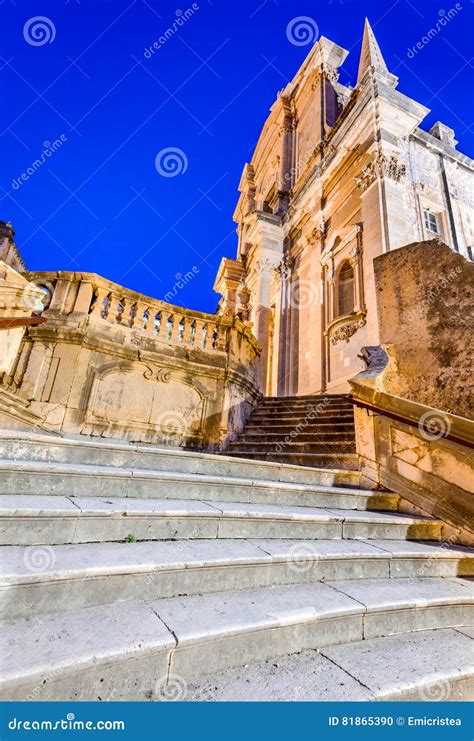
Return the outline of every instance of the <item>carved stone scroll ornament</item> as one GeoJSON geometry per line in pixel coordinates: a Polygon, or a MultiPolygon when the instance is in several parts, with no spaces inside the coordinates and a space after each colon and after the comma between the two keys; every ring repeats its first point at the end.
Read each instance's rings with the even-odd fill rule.
{"type": "Polygon", "coordinates": [[[148,380],[153,379],[159,382],[165,383],[169,383],[171,378],[169,370],[163,369],[154,369],[147,367],[143,374],[144,378],[148,380]]]}
{"type": "Polygon", "coordinates": [[[387,156],[383,154],[378,154],[370,163],[363,168],[360,176],[355,178],[356,185],[363,190],[366,190],[377,178],[385,176],[390,178],[399,183],[406,173],[406,165],[400,163],[398,159],[395,155],[387,156]]]}
{"type": "Polygon", "coordinates": [[[356,333],[359,328],[363,327],[366,323],[365,318],[362,318],[357,321],[348,321],[348,322],[338,326],[331,334],[330,339],[331,344],[334,345],[342,341],[347,341],[356,333]]]}

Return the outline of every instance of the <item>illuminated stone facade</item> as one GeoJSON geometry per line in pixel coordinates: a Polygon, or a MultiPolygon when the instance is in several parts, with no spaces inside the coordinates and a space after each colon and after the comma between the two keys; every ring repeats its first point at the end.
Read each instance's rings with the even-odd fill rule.
{"type": "Polygon", "coordinates": [[[236,260],[223,259],[214,289],[223,295],[221,311],[237,312],[251,323],[255,335],[262,348],[259,376],[262,391],[270,396],[349,391],[347,380],[361,369],[360,347],[379,344],[380,334],[375,303],[374,257],[414,242],[437,238],[471,260],[474,237],[473,160],[458,152],[453,131],[438,121],[428,133],[418,127],[430,110],[396,90],[398,79],[389,72],[370,26],[366,21],[357,82],[353,89],[338,83],[338,70],[349,52],[323,37],[315,44],[293,80],[280,93],[271,109],[250,162],[245,165],[239,187],[240,195],[234,217],[238,225],[238,248],[236,260]]]}

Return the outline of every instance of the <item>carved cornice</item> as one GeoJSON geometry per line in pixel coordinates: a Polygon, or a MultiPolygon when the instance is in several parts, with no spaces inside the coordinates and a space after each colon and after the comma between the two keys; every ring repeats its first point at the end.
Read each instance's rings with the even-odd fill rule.
{"type": "Polygon", "coordinates": [[[377,178],[388,177],[399,183],[406,174],[406,165],[401,163],[396,155],[387,156],[381,153],[374,157],[372,161],[363,168],[360,176],[355,178],[356,185],[364,192],[377,178]]]}

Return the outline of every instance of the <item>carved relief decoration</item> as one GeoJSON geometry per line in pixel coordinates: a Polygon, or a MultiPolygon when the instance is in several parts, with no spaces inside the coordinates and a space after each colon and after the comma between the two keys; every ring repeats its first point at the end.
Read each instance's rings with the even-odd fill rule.
{"type": "Polygon", "coordinates": [[[363,168],[360,176],[355,178],[356,185],[364,191],[378,178],[383,177],[388,177],[399,183],[406,174],[406,165],[399,162],[399,160],[395,155],[387,156],[383,154],[378,154],[370,163],[363,168]]]}
{"type": "Polygon", "coordinates": [[[331,344],[334,345],[342,341],[347,341],[362,327],[366,324],[365,318],[361,318],[355,321],[351,320],[339,325],[331,332],[330,339],[331,344]]]}

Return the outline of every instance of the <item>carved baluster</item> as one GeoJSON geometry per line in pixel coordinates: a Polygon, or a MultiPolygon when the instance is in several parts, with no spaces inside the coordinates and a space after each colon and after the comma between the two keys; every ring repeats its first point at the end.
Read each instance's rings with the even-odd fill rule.
{"type": "Polygon", "coordinates": [[[138,314],[137,319],[137,325],[139,324],[143,333],[149,335],[153,335],[153,331],[154,327],[153,322],[153,311],[148,305],[144,304],[139,304],[138,314]]]}
{"type": "Polygon", "coordinates": [[[132,328],[134,327],[137,321],[138,304],[136,302],[132,304],[131,303],[130,308],[128,314],[128,325],[131,329],[132,328]]]}
{"type": "Polygon", "coordinates": [[[186,316],[183,316],[180,322],[180,337],[179,342],[182,344],[187,345],[191,344],[192,319],[186,316]]]}
{"type": "Polygon", "coordinates": [[[208,338],[209,342],[208,344],[208,348],[212,347],[212,349],[218,349],[219,339],[220,339],[219,334],[219,326],[213,323],[209,325],[209,331],[208,338]]]}
{"type": "Polygon", "coordinates": [[[188,317],[183,317],[183,324],[182,343],[188,346],[193,344],[192,342],[193,322],[192,318],[188,317]]]}
{"type": "Polygon", "coordinates": [[[164,329],[165,331],[164,338],[170,342],[173,338],[173,333],[175,321],[175,317],[173,313],[169,313],[168,316],[164,315],[164,329]]]}
{"type": "Polygon", "coordinates": [[[92,306],[91,305],[90,315],[95,317],[104,319],[107,315],[108,310],[110,303],[110,299],[109,295],[105,289],[99,288],[94,291],[94,298],[92,306]]]}
{"type": "Polygon", "coordinates": [[[155,337],[163,336],[163,312],[155,312],[153,318],[153,333],[155,337]]]}
{"type": "Polygon", "coordinates": [[[118,298],[116,305],[115,318],[115,322],[118,324],[122,324],[127,304],[124,298],[118,298]]]}
{"type": "Polygon", "coordinates": [[[150,322],[149,323],[150,314],[148,308],[144,306],[140,305],[139,309],[138,318],[138,322],[142,332],[146,333],[147,329],[147,325],[148,327],[150,322]]]}
{"type": "Polygon", "coordinates": [[[208,332],[209,328],[207,322],[198,322],[197,325],[197,339],[199,347],[205,348],[208,342],[209,336],[208,332]]]}
{"type": "Polygon", "coordinates": [[[198,321],[194,320],[189,322],[189,343],[192,347],[196,344],[198,344],[196,338],[196,334],[197,322],[198,321]]]}
{"type": "Polygon", "coordinates": [[[146,327],[149,318],[149,314],[145,317],[145,313],[148,309],[147,305],[140,302],[138,302],[134,305],[135,307],[135,314],[133,320],[133,327],[138,331],[145,333],[146,331],[146,327]]]}

